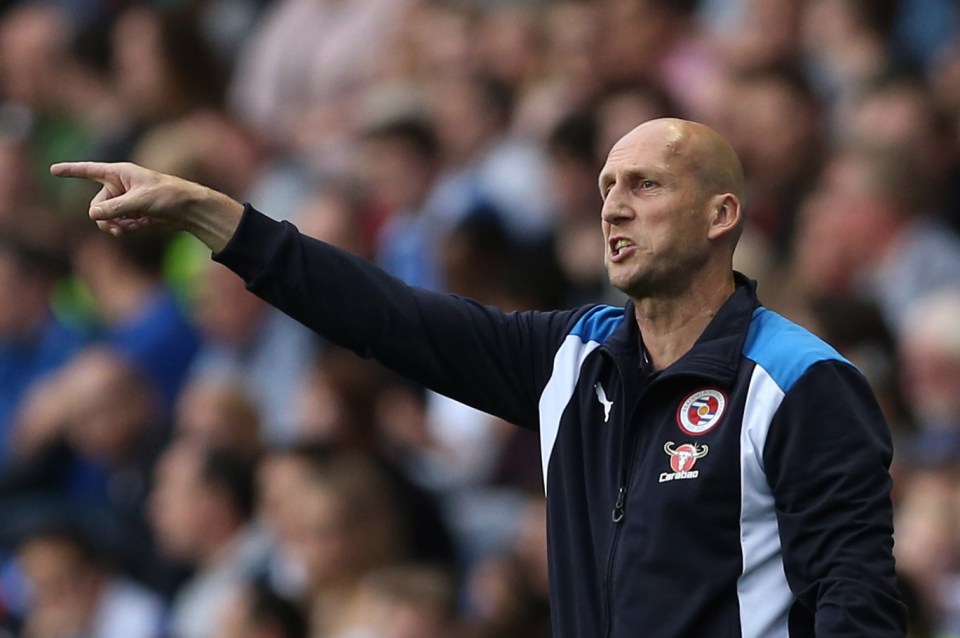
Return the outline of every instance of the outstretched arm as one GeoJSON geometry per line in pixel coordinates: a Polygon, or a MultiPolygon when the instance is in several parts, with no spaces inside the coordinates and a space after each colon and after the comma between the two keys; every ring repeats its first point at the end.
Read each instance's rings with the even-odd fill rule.
{"type": "Polygon", "coordinates": [[[224,194],[192,182],[160,173],[129,163],[68,162],[55,164],[50,169],[54,176],[84,178],[99,182],[103,186],[90,203],[89,215],[102,230],[117,236],[153,225],[168,227],[189,232],[197,237],[214,252],[222,250],[235,232],[243,212],[243,206],[224,194]]]}
{"type": "Polygon", "coordinates": [[[193,233],[215,252],[213,257],[243,277],[249,290],[333,342],[371,358],[432,389],[510,422],[534,428],[538,425],[538,400],[551,370],[556,349],[582,311],[506,313],[466,299],[409,287],[366,261],[327,244],[301,235],[293,225],[274,221],[224,195],[200,185],[133,165],[82,162],[53,165],[53,175],[93,179],[104,186],[90,204],[90,215],[103,230],[118,235],[156,224],[193,233]]]}

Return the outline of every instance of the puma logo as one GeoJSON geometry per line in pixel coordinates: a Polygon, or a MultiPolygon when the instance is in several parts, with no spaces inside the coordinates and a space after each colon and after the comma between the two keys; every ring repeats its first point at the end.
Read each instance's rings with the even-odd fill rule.
{"type": "Polygon", "coordinates": [[[597,397],[604,410],[604,423],[608,422],[613,402],[607,399],[605,391],[599,381],[598,381],[595,386],[597,397]]]}

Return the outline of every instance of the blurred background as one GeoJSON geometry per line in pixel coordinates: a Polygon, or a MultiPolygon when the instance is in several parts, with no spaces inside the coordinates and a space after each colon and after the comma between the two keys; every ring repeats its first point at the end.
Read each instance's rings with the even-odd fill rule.
{"type": "Polygon", "coordinates": [[[748,223],[736,267],[757,280],[765,303],[832,342],[867,375],[880,399],[895,439],[896,552],[915,637],[960,635],[960,55],[960,6],[952,0],[604,0],[586,1],[294,0],[69,0],[0,2],[0,635],[33,638],[411,638],[549,636],[544,507],[536,436],[433,394],[330,345],[257,300],[197,242],[186,236],[109,237],[85,218],[91,185],[48,177],[48,164],[71,159],[128,160],[207,184],[371,260],[411,284],[468,296],[508,309],[547,309],[623,300],[605,284],[596,178],[610,145],[638,122],[668,115],[704,121],[729,138],[744,160],[749,182],[748,223]]]}

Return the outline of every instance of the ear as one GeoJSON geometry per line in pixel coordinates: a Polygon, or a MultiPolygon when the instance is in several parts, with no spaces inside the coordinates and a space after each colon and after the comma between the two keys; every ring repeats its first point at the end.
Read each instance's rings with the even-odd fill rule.
{"type": "Polygon", "coordinates": [[[727,238],[734,240],[739,237],[742,225],[742,215],[740,202],[733,193],[724,193],[712,197],[709,204],[709,223],[708,238],[712,240],[727,238]]]}

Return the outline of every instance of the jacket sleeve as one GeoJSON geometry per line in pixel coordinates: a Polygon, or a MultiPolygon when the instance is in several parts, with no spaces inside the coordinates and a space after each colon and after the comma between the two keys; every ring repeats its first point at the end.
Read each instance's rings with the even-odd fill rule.
{"type": "Polygon", "coordinates": [[[818,637],[902,637],[906,635],[905,607],[899,599],[894,566],[890,466],[893,448],[885,420],[864,377],[852,366],[842,361],[823,361],[812,366],[787,392],[771,424],[763,459],[775,500],[787,580],[798,601],[808,611],[818,637]]]}
{"type": "Polygon", "coordinates": [[[506,313],[461,297],[440,294],[410,287],[359,257],[300,234],[292,224],[271,220],[248,205],[234,237],[213,259],[239,274],[252,292],[337,345],[343,346],[366,358],[374,358],[390,368],[442,394],[513,423],[530,428],[537,428],[539,395],[549,375],[553,353],[574,316],[575,311],[506,313]]]}

